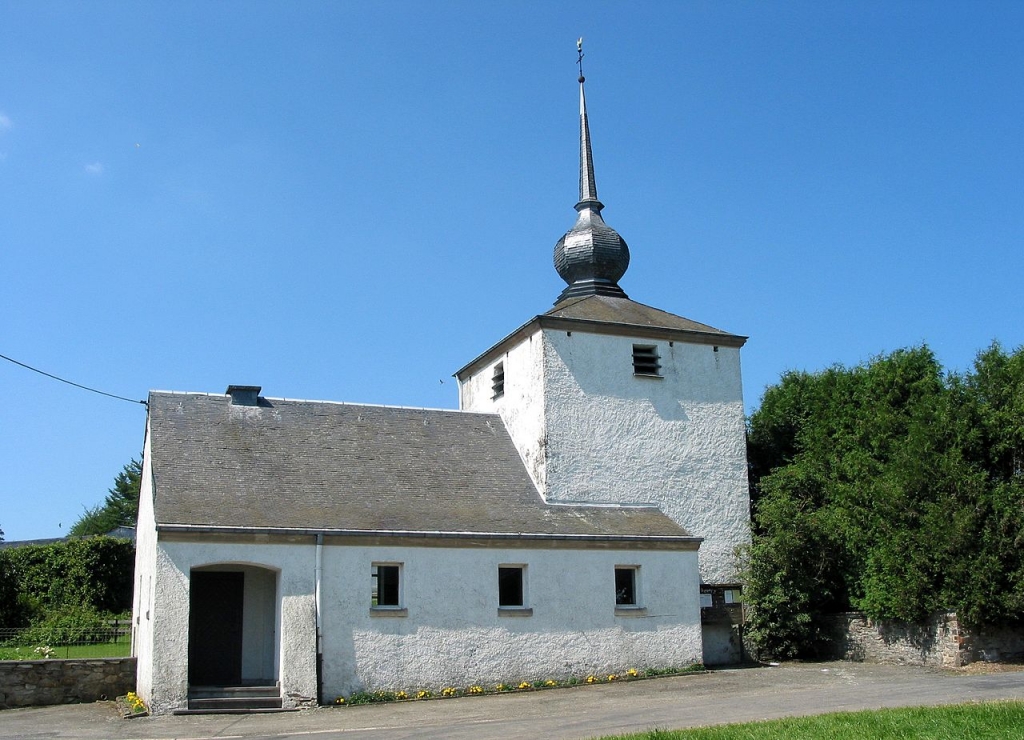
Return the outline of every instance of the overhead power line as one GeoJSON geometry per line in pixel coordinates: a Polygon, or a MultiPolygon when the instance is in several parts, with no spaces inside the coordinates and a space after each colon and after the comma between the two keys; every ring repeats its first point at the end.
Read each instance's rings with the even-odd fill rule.
{"type": "Polygon", "coordinates": [[[147,401],[133,399],[117,395],[76,383],[36,368],[4,355],[0,354],[0,358],[8,361],[19,366],[47,377],[78,388],[112,398],[133,403],[148,405],[147,401]]]}

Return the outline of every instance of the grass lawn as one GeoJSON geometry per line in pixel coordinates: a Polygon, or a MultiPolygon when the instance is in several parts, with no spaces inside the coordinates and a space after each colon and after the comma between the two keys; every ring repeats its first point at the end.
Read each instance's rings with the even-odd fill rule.
{"type": "Polygon", "coordinates": [[[788,740],[861,740],[865,739],[932,740],[975,740],[1024,738],[1024,702],[1008,701],[931,707],[922,707],[842,713],[675,731],[653,730],[648,732],[603,738],[600,740],[765,740],[781,738],[788,740]]]}
{"type": "MultiPolygon", "coordinates": [[[[56,659],[79,658],[105,658],[126,657],[130,655],[130,635],[124,635],[115,641],[100,643],[66,646],[51,646],[53,653],[49,657],[56,659]]],[[[23,646],[21,647],[0,647],[0,660],[37,660],[45,657],[33,651],[36,646],[23,646]]]]}

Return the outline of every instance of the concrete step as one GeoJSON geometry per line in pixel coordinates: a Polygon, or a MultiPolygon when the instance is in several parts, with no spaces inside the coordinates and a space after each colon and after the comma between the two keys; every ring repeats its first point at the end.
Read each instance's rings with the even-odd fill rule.
{"type": "Polygon", "coordinates": [[[278,685],[250,686],[190,686],[188,695],[189,699],[224,698],[239,698],[248,697],[255,698],[280,697],[280,689],[278,685]]]}
{"type": "Polygon", "coordinates": [[[299,708],[264,708],[242,709],[228,709],[220,708],[218,709],[179,709],[171,711],[173,715],[204,715],[227,714],[252,714],[294,712],[298,712],[299,708]]]}
{"type": "Polygon", "coordinates": [[[192,698],[188,699],[188,709],[193,710],[204,709],[217,710],[240,709],[280,709],[282,705],[281,696],[261,697],[243,696],[238,697],[192,698]]]}
{"type": "Polygon", "coordinates": [[[174,714],[231,714],[287,711],[283,709],[279,686],[275,684],[258,686],[190,686],[187,709],[175,710],[174,714]]]}

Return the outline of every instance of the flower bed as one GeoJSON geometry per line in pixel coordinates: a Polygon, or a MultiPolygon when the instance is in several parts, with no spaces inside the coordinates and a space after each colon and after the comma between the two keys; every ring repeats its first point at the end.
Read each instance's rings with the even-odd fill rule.
{"type": "Polygon", "coordinates": [[[126,695],[117,697],[116,702],[118,709],[121,714],[122,718],[129,718],[143,716],[147,716],[149,711],[144,702],[138,695],[133,692],[128,692],[126,695]]]}
{"type": "Polygon", "coordinates": [[[573,687],[577,686],[629,681],[702,672],[705,668],[700,663],[683,668],[646,669],[641,671],[631,668],[620,674],[589,675],[585,677],[573,677],[563,680],[544,680],[498,683],[489,688],[479,685],[471,685],[467,687],[447,687],[434,691],[426,689],[415,691],[394,691],[382,690],[355,692],[346,697],[340,696],[336,698],[334,704],[338,706],[350,706],[398,701],[410,701],[441,698],[450,698],[573,687]]]}

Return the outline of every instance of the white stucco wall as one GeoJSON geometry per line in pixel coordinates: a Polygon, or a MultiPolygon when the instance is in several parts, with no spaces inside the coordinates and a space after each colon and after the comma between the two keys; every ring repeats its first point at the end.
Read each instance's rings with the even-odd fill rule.
{"type": "Polygon", "coordinates": [[[133,585],[133,634],[132,653],[136,658],[136,693],[148,703],[152,702],[153,672],[153,578],[155,573],[157,540],[153,504],[153,486],[148,423],[144,447],[140,485],[139,511],[136,532],[135,581],[133,585]]]}
{"type": "Polygon", "coordinates": [[[542,338],[539,332],[531,335],[460,384],[460,408],[471,411],[499,413],[519,451],[534,482],[543,494],[545,477],[545,439],[543,361],[544,354],[542,338]],[[501,397],[492,400],[492,384],[495,366],[504,362],[505,392],[501,397]]]}
{"type": "MultiPolygon", "coordinates": [[[[631,668],[685,666],[702,660],[696,551],[679,550],[414,547],[326,545],[323,552],[323,696],[326,701],[357,690],[433,688],[617,672],[631,668]],[[398,614],[371,609],[372,563],[401,563],[402,611],[398,614]],[[525,565],[528,615],[509,616],[498,608],[498,565],[525,565]],[[617,611],[614,602],[614,566],[639,566],[640,611],[617,611]]],[[[261,620],[267,617],[260,595],[276,579],[278,674],[286,704],[316,696],[315,579],[315,545],[311,544],[225,544],[160,541],[156,549],[152,627],[138,634],[149,642],[144,697],[156,714],[187,706],[189,575],[193,568],[216,565],[225,570],[241,567],[257,586],[246,592],[246,608],[254,606],[261,620]],[[251,566],[275,570],[253,579],[251,566]]]]}
{"type": "Polygon", "coordinates": [[[276,635],[278,631],[276,590],[277,586],[277,573],[268,569],[249,566],[237,566],[245,575],[243,601],[243,645],[241,675],[243,682],[266,682],[276,678],[278,657],[276,649],[276,635]]]}
{"type": "Polygon", "coordinates": [[[691,665],[702,660],[696,551],[409,548],[405,547],[327,547],[324,556],[324,699],[328,701],[356,690],[437,688],[615,672],[635,668],[691,665]],[[388,616],[371,610],[371,563],[401,562],[404,616],[388,616]],[[499,565],[522,564],[527,566],[527,605],[533,610],[530,616],[499,615],[497,577],[499,565]],[[617,617],[614,601],[614,566],[639,565],[643,611],[617,617]]]}
{"type": "Polygon", "coordinates": [[[654,503],[692,534],[705,538],[699,555],[702,581],[717,584],[737,580],[734,548],[749,542],[749,498],[746,466],[744,421],[739,348],[630,337],[543,329],[507,352],[505,398],[493,403],[488,398],[493,363],[464,381],[461,399],[463,409],[499,412],[523,458],[533,478],[542,494],[549,502],[584,502],[654,503]],[[663,378],[636,377],[632,367],[632,344],[657,345],[663,378]]]}
{"type": "MultiPolygon", "coordinates": [[[[154,585],[152,676],[149,703],[156,714],[187,706],[188,670],[189,579],[192,568],[221,564],[251,565],[276,571],[278,637],[276,645],[280,684],[286,705],[298,698],[316,698],[314,576],[315,548],[314,544],[237,544],[158,541],[157,546],[154,585]]],[[[269,616],[262,613],[256,617],[263,620],[269,616]]],[[[243,619],[243,641],[246,627],[243,619]]],[[[270,587],[266,582],[258,588],[270,587]]],[[[249,669],[254,669],[250,658],[249,669]]],[[[255,629],[250,621],[249,630],[255,629]]]]}
{"type": "Polygon", "coordinates": [[[545,330],[545,411],[548,458],[547,493],[549,501],[584,501],[653,502],[692,534],[705,538],[700,553],[702,580],[710,583],[736,581],[734,548],[749,542],[749,501],[739,348],[649,340],[574,332],[568,337],[565,332],[545,330]],[[634,377],[632,366],[632,344],[657,345],[663,378],[634,377]]]}

